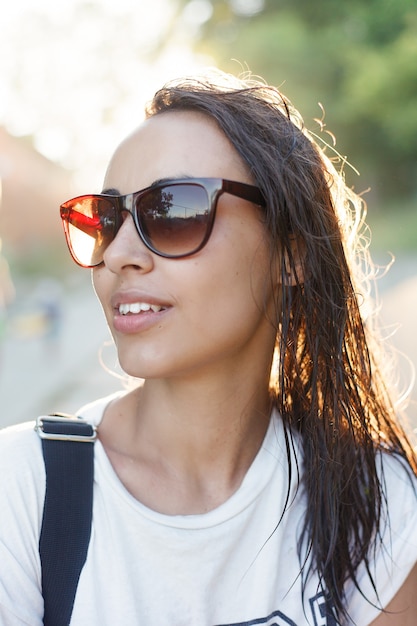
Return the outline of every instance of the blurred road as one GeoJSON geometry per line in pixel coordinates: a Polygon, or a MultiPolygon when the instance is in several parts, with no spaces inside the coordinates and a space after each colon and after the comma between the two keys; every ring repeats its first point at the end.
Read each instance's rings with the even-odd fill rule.
{"type": "MultiPolygon", "coordinates": [[[[109,344],[110,336],[87,276],[83,283],[69,292],[56,294],[61,318],[56,322],[52,332],[42,334],[39,320],[33,312],[39,308],[39,291],[18,298],[12,312],[11,331],[0,348],[0,395],[2,407],[0,427],[34,419],[37,415],[55,411],[74,412],[84,403],[122,388],[122,382],[104,370],[101,361],[112,370],[117,370],[117,360],[114,348],[109,344]]],[[[417,370],[417,256],[399,259],[387,275],[379,281],[379,291],[383,306],[382,317],[385,325],[391,329],[398,328],[391,341],[396,348],[408,355],[417,370]]],[[[410,380],[410,365],[405,357],[400,357],[401,385],[410,380]]],[[[414,426],[417,427],[417,387],[412,394],[412,403],[408,412],[414,426]]]]}
{"type": "Polygon", "coordinates": [[[55,411],[74,412],[84,403],[121,388],[121,382],[104,370],[100,361],[113,370],[117,370],[117,361],[114,347],[110,345],[110,334],[88,278],[81,285],[67,293],[56,294],[60,318],[53,331],[49,333],[42,328],[42,299],[36,289],[25,298],[18,297],[11,313],[11,329],[1,348],[0,357],[0,395],[2,407],[0,427],[33,419],[38,415],[55,411]]]}

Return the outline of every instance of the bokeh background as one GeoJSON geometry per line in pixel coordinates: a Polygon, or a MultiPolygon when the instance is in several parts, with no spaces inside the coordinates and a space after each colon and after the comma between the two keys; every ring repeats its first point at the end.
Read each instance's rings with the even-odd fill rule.
{"type": "MultiPolygon", "coordinates": [[[[0,179],[2,193],[0,211],[0,395],[2,407],[1,425],[32,419],[38,414],[54,410],[73,411],[85,402],[120,388],[122,383],[106,326],[92,291],[89,273],[70,264],[57,214],[60,202],[79,193],[99,191],[107,162],[118,142],[143,119],[143,105],[166,80],[214,65],[238,75],[249,70],[280,87],[302,113],[307,127],[315,132],[324,127],[324,135],[353,166],[344,168],[349,184],[366,195],[374,258],[381,267],[378,285],[386,337],[398,349],[400,391],[410,387],[417,358],[417,6],[415,0],[181,0],[15,0],[0,8],[0,179]],[[395,256],[395,263],[387,274],[383,269],[395,256]]],[[[409,416],[417,426],[416,391],[412,391],[409,416]]]]}

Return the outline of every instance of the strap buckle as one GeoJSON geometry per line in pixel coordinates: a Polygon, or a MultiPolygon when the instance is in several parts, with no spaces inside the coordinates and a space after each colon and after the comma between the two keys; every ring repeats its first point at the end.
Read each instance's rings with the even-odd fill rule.
{"type": "Polygon", "coordinates": [[[97,430],[95,426],[86,421],[81,418],[74,418],[70,416],[66,417],[62,415],[56,415],[40,416],[36,419],[35,430],[41,439],[64,441],[69,441],[90,443],[95,441],[97,438],[97,430]],[[56,423],[60,423],[77,426],[77,425],[82,426],[86,425],[90,427],[91,434],[74,433],[58,433],[45,431],[44,427],[45,423],[56,423]]]}

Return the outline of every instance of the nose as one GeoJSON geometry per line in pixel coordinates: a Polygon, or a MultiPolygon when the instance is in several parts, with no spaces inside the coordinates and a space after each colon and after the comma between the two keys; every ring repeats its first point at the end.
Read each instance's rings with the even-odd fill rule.
{"type": "Polygon", "coordinates": [[[154,260],[152,252],[147,248],[141,239],[136,229],[132,216],[129,211],[123,211],[123,222],[113,241],[107,247],[103,255],[104,264],[111,272],[118,273],[128,267],[132,267],[143,272],[148,272],[153,268],[154,260]]]}

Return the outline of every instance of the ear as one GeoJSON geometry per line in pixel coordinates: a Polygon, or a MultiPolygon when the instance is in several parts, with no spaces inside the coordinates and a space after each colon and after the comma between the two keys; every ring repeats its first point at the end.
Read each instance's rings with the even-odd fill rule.
{"type": "Polygon", "coordinates": [[[305,249],[305,245],[294,234],[289,237],[290,247],[284,251],[284,257],[283,259],[284,267],[283,286],[296,286],[304,283],[304,271],[305,249]]]}

